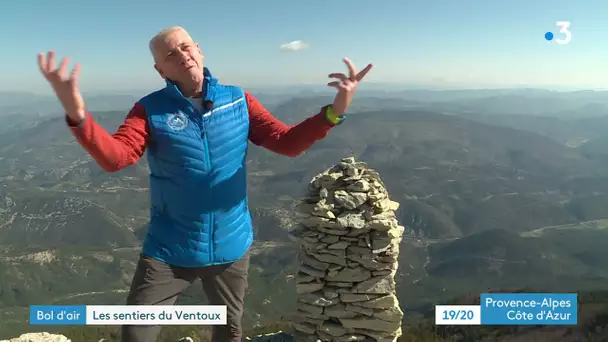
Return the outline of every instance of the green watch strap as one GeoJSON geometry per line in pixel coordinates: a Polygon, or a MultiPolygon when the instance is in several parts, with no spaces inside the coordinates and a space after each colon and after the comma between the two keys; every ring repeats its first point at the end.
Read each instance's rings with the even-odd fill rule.
{"type": "Polygon", "coordinates": [[[344,122],[344,117],[343,115],[339,116],[335,114],[331,105],[330,105],[326,107],[326,110],[325,115],[326,119],[335,125],[338,125],[342,123],[343,120],[344,122]]]}

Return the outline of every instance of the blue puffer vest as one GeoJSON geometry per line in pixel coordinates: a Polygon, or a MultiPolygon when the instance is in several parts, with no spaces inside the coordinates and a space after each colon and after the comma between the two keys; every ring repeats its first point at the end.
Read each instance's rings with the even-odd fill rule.
{"type": "Polygon", "coordinates": [[[204,99],[213,103],[212,109],[203,107],[202,113],[197,112],[191,103],[172,82],[168,81],[165,88],[148,95],[139,101],[146,109],[151,137],[151,141],[147,150],[150,172],[150,195],[151,201],[150,222],[142,253],[175,266],[188,267],[199,267],[232,262],[242,258],[253,242],[252,222],[248,206],[246,175],[246,156],[248,147],[249,115],[243,90],[237,87],[220,85],[205,67],[205,79],[203,90],[204,99]]]}

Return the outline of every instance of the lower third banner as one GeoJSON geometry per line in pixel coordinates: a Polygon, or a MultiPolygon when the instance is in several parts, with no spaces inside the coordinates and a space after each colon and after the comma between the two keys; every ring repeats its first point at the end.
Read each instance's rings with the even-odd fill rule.
{"type": "Polygon", "coordinates": [[[480,295],[480,305],[436,305],[435,322],[438,325],[576,325],[578,321],[577,294],[573,293],[485,293],[480,295]]]}
{"type": "Polygon", "coordinates": [[[226,325],[226,305],[185,305],[179,306],[139,305],[135,306],[119,305],[108,305],[52,306],[32,305],[30,309],[30,324],[35,325],[226,325]]]}
{"type": "Polygon", "coordinates": [[[482,325],[576,325],[578,321],[577,314],[577,294],[573,293],[486,293],[481,295],[480,300],[480,319],[482,325]]]}

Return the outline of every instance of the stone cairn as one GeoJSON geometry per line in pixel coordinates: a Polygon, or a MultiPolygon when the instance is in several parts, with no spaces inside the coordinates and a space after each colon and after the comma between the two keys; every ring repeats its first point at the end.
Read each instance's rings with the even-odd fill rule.
{"type": "Polygon", "coordinates": [[[303,217],[294,233],[300,244],[299,260],[301,264],[296,279],[296,287],[298,295],[297,312],[293,321],[296,341],[334,341],[338,342],[357,341],[396,341],[401,334],[402,313],[396,294],[394,277],[398,267],[399,246],[405,228],[398,224],[395,214],[399,204],[390,200],[386,189],[377,172],[368,168],[366,163],[356,161],[353,157],[342,159],[340,163],[313,178],[309,185],[309,194],[298,206],[298,213],[303,217]]]}

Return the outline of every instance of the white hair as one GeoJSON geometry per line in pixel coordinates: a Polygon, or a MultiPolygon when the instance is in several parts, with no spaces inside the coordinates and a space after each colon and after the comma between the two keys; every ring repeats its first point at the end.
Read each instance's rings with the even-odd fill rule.
{"type": "Polygon", "coordinates": [[[183,31],[192,41],[192,39],[188,33],[183,27],[179,26],[173,26],[165,28],[159,32],[150,40],[149,44],[149,48],[154,58],[155,54],[155,48],[157,43],[164,40],[166,36],[176,31],[183,31]]]}

